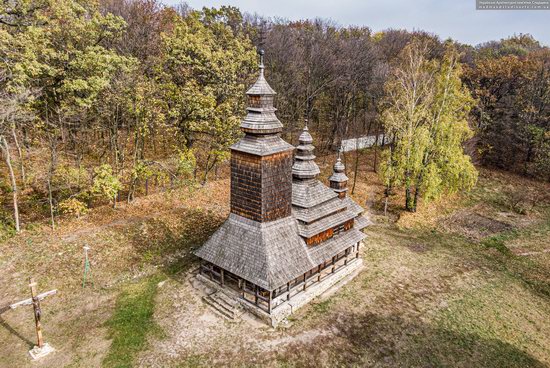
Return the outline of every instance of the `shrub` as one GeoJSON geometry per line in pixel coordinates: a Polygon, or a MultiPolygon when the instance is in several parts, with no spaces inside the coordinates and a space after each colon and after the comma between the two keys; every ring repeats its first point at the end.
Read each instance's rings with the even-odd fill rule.
{"type": "Polygon", "coordinates": [[[118,192],[122,189],[122,185],[117,177],[113,173],[112,168],[109,164],[104,164],[94,170],[95,176],[93,181],[92,190],[92,194],[97,196],[108,200],[113,201],[113,205],[116,204],[116,196],[118,192]]]}
{"type": "Polygon", "coordinates": [[[61,213],[71,215],[75,215],[78,219],[82,215],[86,214],[88,212],[88,208],[86,204],[75,198],[69,198],[59,203],[58,207],[61,213]]]}

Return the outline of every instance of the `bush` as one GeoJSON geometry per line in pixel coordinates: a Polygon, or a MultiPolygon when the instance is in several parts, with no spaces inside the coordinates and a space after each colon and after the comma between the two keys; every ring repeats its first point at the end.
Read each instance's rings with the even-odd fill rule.
{"type": "Polygon", "coordinates": [[[104,164],[94,170],[95,176],[94,178],[91,193],[99,197],[106,199],[113,202],[114,205],[116,201],[116,196],[118,192],[122,189],[122,185],[117,177],[113,173],[112,168],[109,164],[104,164]]]}
{"type": "Polygon", "coordinates": [[[88,208],[86,204],[75,198],[69,198],[59,203],[58,207],[61,213],[71,215],[76,215],[77,218],[80,218],[80,216],[85,214],[88,212],[88,208]]]}
{"type": "Polygon", "coordinates": [[[192,149],[184,149],[179,152],[177,174],[184,180],[192,178],[197,164],[195,155],[192,149]]]}

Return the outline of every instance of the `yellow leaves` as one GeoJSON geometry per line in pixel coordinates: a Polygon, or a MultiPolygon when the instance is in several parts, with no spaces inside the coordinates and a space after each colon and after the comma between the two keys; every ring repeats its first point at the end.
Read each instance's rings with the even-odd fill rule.
{"type": "Polygon", "coordinates": [[[85,203],[75,198],[71,198],[64,200],[59,203],[58,207],[61,213],[70,215],[74,215],[78,218],[88,212],[88,208],[85,203]]]}
{"type": "Polygon", "coordinates": [[[109,164],[105,164],[98,167],[94,170],[95,175],[92,186],[91,191],[94,194],[100,197],[110,200],[114,200],[116,194],[123,188],[121,183],[118,178],[113,173],[112,168],[109,164]]]}
{"type": "Polygon", "coordinates": [[[387,186],[402,185],[417,189],[427,199],[435,199],[444,192],[453,192],[462,188],[470,189],[477,177],[477,173],[468,156],[463,153],[462,143],[473,134],[466,121],[474,101],[461,81],[462,68],[458,62],[458,55],[452,48],[448,48],[442,61],[427,61],[427,51],[424,44],[414,42],[405,48],[401,57],[401,63],[391,75],[385,87],[387,93],[386,108],[381,115],[386,132],[393,141],[390,153],[387,157],[382,171],[387,186]]]}

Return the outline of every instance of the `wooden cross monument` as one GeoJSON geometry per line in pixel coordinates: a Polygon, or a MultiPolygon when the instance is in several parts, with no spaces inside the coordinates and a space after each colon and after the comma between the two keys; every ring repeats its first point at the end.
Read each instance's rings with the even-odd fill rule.
{"type": "Polygon", "coordinates": [[[36,288],[36,283],[33,278],[29,278],[29,285],[31,292],[31,298],[20,301],[0,308],[0,315],[10,309],[15,309],[20,306],[33,305],[37,340],[37,345],[31,350],[29,352],[33,359],[38,359],[48,354],[54,350],[49,344],[43,342],[41,323],[41,314],[40,301],[51,295],[55,295],[58,291],[55,289],[37,295],[36,288]]]}

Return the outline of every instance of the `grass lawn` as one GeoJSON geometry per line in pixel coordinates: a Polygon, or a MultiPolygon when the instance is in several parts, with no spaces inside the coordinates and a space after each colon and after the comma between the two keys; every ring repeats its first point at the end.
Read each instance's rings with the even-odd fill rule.
{"type": "MultiPolygon", "coordinates": [[[[197,261],[190,253],[221,224],[228,212],[228,179],[224,179],[197,190],[156,194],[117,209],[101,208],[79,220],[64,220],[55,234],[40,225],[0,244],[0,295],[2,302],[22,298],[28,293],[25,278],[33,272],[41,290],[57,287],[60,293],[43,304],[44,338],[58,350],[38,364],[43,367],[209,367],[214,366],[315,367],[544,367],[550,365],[550,202],[546,196],[521,210],[510,205],[515,190],[548,194],[548,185],[484,169],[478,186],[473,192],[424,206],[420,213],[402,215],[400,198],[393,199],[389,218],[377,212],[382,192],[373,174],[364,170],[353,197],[363,205],[368,202],[375,224],[367,229],[368,238],[363,248],[364,270],[335,294],[320,299],[293,315],[289,326],[273,329],[253,321],[227,322],[211,312],[189,279],[197,261]],[[82,288],[82,245],[90,244],[94,287],[82,288]]],[[[31,310],[20,309],[3,314],[0,320],[0,367],[36,367],[26,355],[34,337],[31,310]]],[[[325,178],[331,163],[328,159],[323,172],[325,178]]]]}

